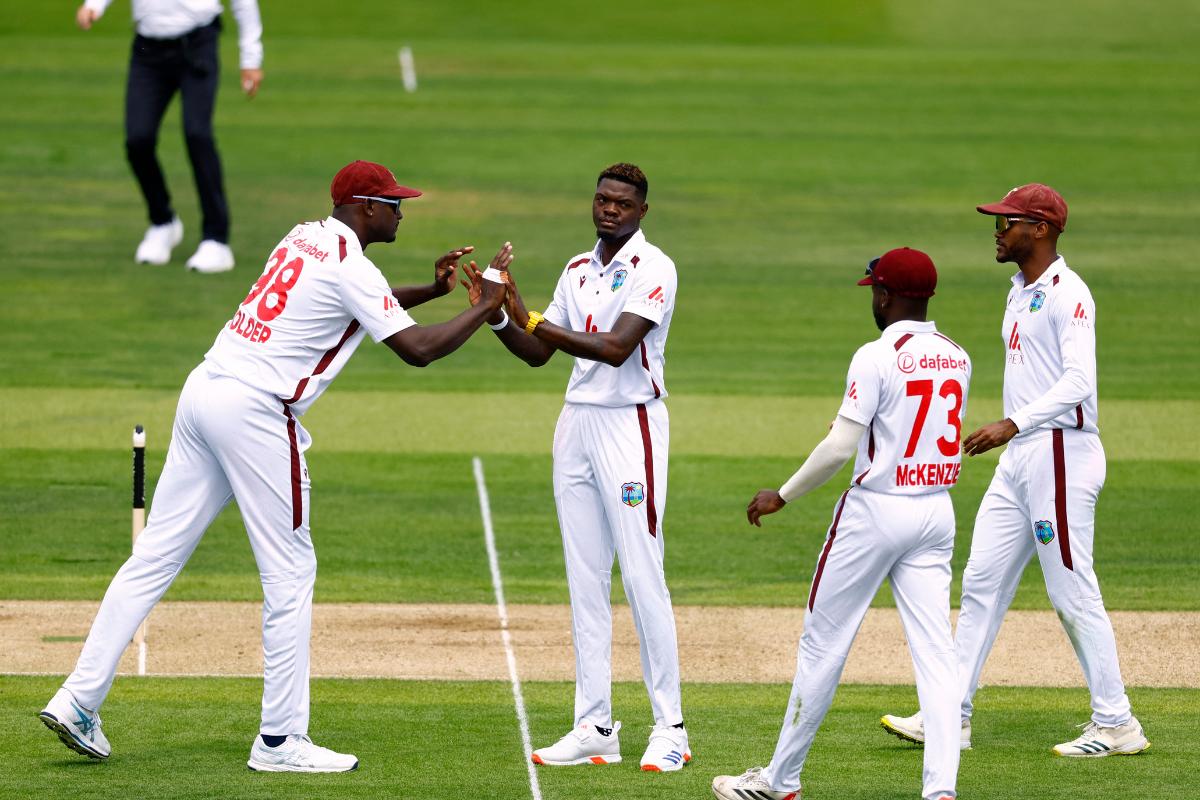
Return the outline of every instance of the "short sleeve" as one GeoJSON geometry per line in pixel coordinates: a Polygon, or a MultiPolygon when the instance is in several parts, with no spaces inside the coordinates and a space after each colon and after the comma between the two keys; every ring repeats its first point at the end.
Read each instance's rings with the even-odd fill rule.
{"type": "Polygon", "coordinates": [[[868,346],[861,347],[852,360],[846,379],[846,389],[838,415],[864,425],[870,425],[877,411],[882,388],[880,374],[868,346]]]}
{"type": "Polygon", "coordinates": [[[622,312],[636,314],[656,324],[660,324],[674,304],[677,285],[677,277],[674,264],[665,256],[649,264],[643,264],[641,269],[635,268],[631,270],[633,280],[622,312]]]}
{"type": "Polygon", "coordinates": [[[416,323],[395,298],[390,287],[381,272],[367,258],[349,257],[339,265],[341,298],[345,307],[365,329],[374,341],[378,342],[416,323]]]}
{"type": "Polygon", "coordinates": [[[569,268],[566,268],[560,277],[556,286],[551,303],[543,313],[543,317],[552,324],[562,327],[570,327],[567,307],[566,278],[569,268]]]}

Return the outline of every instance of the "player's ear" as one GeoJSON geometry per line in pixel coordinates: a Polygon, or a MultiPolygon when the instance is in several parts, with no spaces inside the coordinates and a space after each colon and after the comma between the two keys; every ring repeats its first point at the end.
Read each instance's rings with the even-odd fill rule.
{"type": "Polygon", "coordinates": [[[644,219],[648,211],[649,207],[647,203],[643,202],[640,209],[639,216],[639,220],[644,219]]]}

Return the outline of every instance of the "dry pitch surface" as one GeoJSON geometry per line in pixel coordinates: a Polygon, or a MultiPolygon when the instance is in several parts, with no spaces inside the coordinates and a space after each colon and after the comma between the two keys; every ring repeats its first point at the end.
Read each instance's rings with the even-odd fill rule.
{"type": "MultiPolygon", "coordinates": [[[[312,672],[314,677],[375,677],[418,680],[508,680],[496,606],[484,604],[423,605],[319,604],[314,607],[312,672]]],[[[791,682],[794,672],[796,646],[804,614],[795,608],[681,606],[676,609],[683,677],[688,682],[791,682]]],[[[160,604],[149,618],[147,672],[156,675],[261,675],[260,605],[254,603],[172,602],[160,604]]],[[[0,601],[0,674],[65,674],[71,671],[98,604],[91,602],[0,601]]],[[[1131,686],[1200,687],[1200,612],[1112,612],[1125,681],[1131,686]]],[[[1082,674],[1059,621],[1053,611],[1009,611],[982,679],[992,685],[1083,686],[1082,674]]],[[[568,607],[549,605],[510,605],[509,624],[521,679],[547,681],[574,680],[568,607]]],[[[895,609],[870,609],[850,655],[842,680],[853,683],[913,684],[912,669],[895,609]]],[[[641,680],[636,637],[627,605],[614,609],[614,680],[641,680]]],[[[136,672],[136,654],[130,647],[120,667],[123,673],[136,672]]]]}

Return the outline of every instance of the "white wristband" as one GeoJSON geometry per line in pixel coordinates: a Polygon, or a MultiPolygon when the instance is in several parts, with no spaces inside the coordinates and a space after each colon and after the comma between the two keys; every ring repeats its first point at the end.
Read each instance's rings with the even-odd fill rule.
{"type": "Polygon", "coordinates": [[[502,321],[496,324],[487,323],[493,331],[499,331],[505,328],[509,323],[510,319],[505,309],[501,308],[503,316],[502,321]]]}
{"type": "Polygon", "coordinates": [[[504,283],[501,271],[489,266],[482,273],[482,279],[498,283],[504,283]]]}

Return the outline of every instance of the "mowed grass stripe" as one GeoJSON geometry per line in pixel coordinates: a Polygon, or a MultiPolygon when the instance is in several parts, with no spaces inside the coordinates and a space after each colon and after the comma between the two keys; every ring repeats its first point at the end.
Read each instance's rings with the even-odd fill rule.
{"type": "MultiPolygon", "coordinates": [[[[550,452],[554,425],[563,402],[559,393],[337,391],[336,387],[320,400],[303,421],[313,435],[317,452],[490,454],[550,452]],[[502,433],[495,426],[498,418],[503,421],[502,433]]],[[[147,426],[150,450],[165,450],[178,394],[177,390],[0,388],[0,449],[120,449],[129,446],[129,433],[135,423],[147,426]]],[[[841,402],[837,397],[777,397],[685,395],[668,399],[672,422],[672,455],[793,456],[799,462],[824,435],[841,402]]],[[[1101,432],[1109,460],[1200,460],[1200,429],[1179,422],[1200,417],[1200,401],[1101,400],[1101,432]]],[[[1001,416],[1001,406],[998,400],[971,398],[964,432],[1001,416]]]]}

